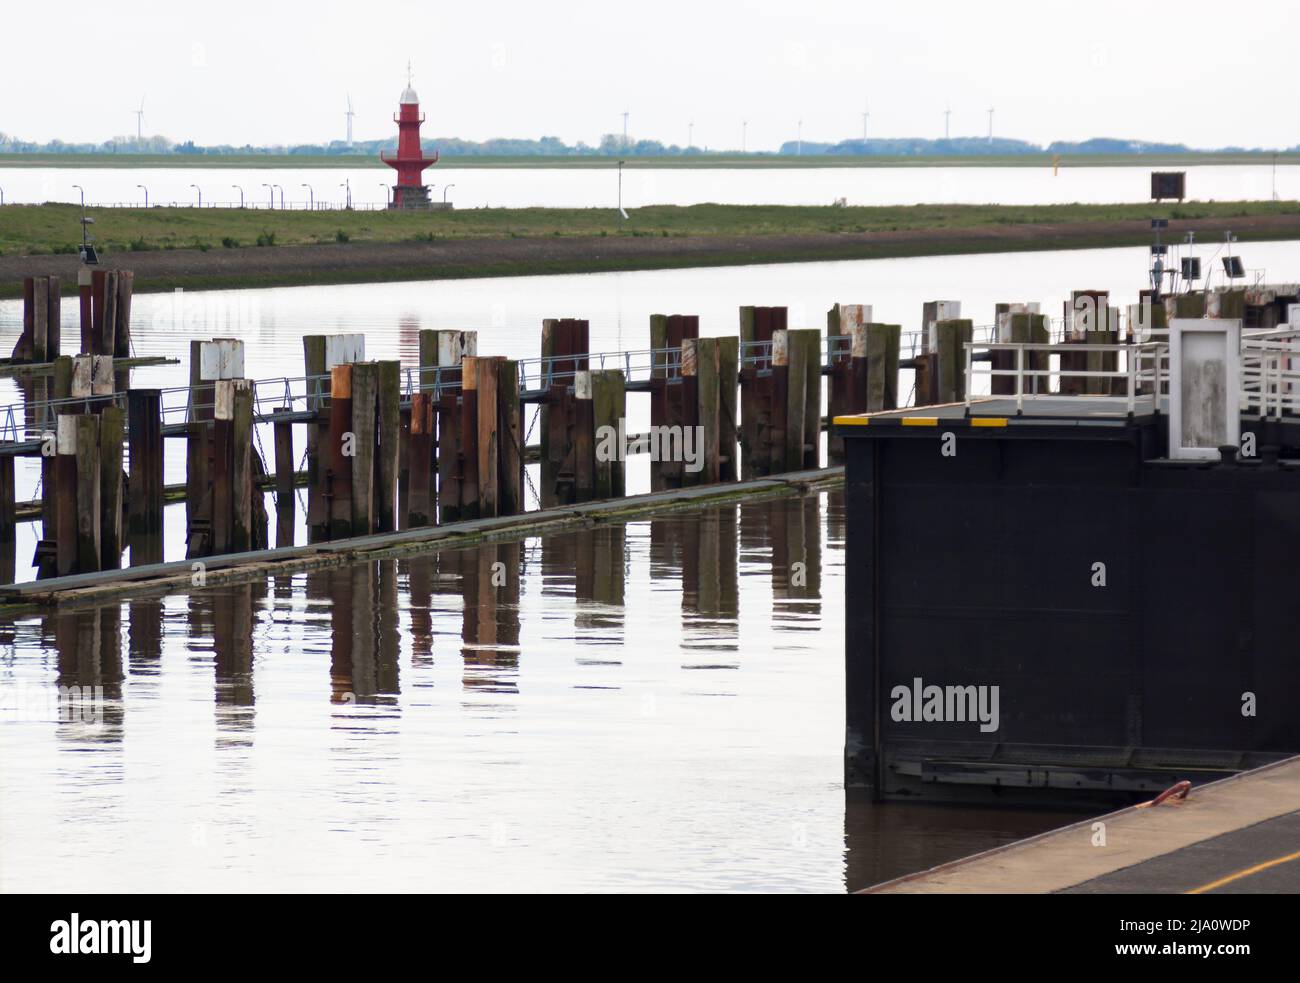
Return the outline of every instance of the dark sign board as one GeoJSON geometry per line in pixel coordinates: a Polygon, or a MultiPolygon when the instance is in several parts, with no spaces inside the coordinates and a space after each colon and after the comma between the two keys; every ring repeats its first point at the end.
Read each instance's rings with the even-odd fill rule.
{"type": "Polygon", "coordinates": [[[1175,199],[1181,201],[1185,198],[1186,172],[1151,172],[1151,198],[1155,200],[1175,199]]]}

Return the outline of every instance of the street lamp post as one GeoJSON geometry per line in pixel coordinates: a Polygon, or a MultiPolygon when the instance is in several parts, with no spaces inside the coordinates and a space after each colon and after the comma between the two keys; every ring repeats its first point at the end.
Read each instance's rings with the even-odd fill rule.
{"type": "Polygon", "coordinates": [[[270,196],[270,209],[274,211],[275,205],[274,186],[264,182],[261,187],[267,188],[270,196]]]}
{"type": "Polygon", "coordinates": [[[455,186],[453,182],[453,184],[444,185],[443,202],[445,205],[447,202],[447,193],[450,188],[455,186]]]}
{"type": "Polygon", "coordinates": [[[4,192],[2,187],[0,187],[0,206],[4,206],[4,192]]]}
{"type": "Polygon", "coordinates": [[[149,206],[148,191],[147,187],[141,184],[138,184],[137,187],[141,189],[144,193],[144,207],[147,209],[149,206]]]}
{"type": "Polygon", "coordinates": [[[243,209],[245,205],[244,192],[241,186],[232,184],[232,188],[234,188],[239,191],[240,199],[240,208],[243,209]]]}
{"type": "Polygon", "coordinates": [[[279,191],[280,197],[280,207],[282,211],[285,207],[284,198],[284,192],[282,187],[277,184],[273,186],[279,191]]]}
{"type": "Polygon", "coordinates": [[[77,189],[80,193],[81,216],[82,236],[83,241],[82,250],[83,261],[86,255],[88,246],[87,229],[88,221],[85,212],[85,197],[84,188],[74,183],[73,187],[77,189]]]}
{"type": "Polygon", "coordinates": [[[310,185],[304,182],[301,186],[305,188],[309,191],[309,210],[314,210],[314,191],[310,185]]]}
{"type": "Polygon", "coordinates": [[[345,189],[345,205],[346,209],[351,210],[350,179],[345,179],[345,182],[338,187],[345,189]]]}
{"type": "Polygon", "coordinates": [[[389,196],[389,187],[387,183],[381,182],[381,186],[384,190],[384,198],[385,206],[388,207],[390,199],[389,196]]]}
{"type": "Polygon", "coordinates": [[[202,200],[201,189],[195,184],[191,184],[190,187],[196,190],[197,196],[197,207],[202,208],[202,200]]]}

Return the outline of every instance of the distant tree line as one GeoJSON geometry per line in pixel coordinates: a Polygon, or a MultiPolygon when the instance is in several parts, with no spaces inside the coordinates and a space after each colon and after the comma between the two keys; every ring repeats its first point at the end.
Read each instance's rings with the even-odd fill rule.
{"type": "MultiPolygon", "coordinates": [[[[779,155],[832,155],[912,157],[939,157],[1010,156],[1024,154],[1134,154],[1267,153],[1267,149],[1234,147],[1200,150],[1185,145],[1110,138],[1096,138],[1080,142],[1059,141],[1044,145],[1008,138],[956,137],[949,139],[898,138],[894,139],[851,139],[836,143],[787,141],[780,146],[779,155]]],[[[315,144],[255,146],[197,145],[191,140],[176,144],[164,136],[114,138],[101,143],[66,143],[58,139],[41,144],[0,133],[0,153],[61,153],[224,155],[376,156],[382,151],[395,151],[397,138],[354,142],[350,147],[344,140],[315,144]]],[[[656,140],[625,139],[619,134],[605,134],[595,147],[580,141],[570,146],[557,137],[545,136],[538,139],[500,138],[474,142],[453,137],[437,137],[423,141],[427,151],[435,149],[448,156],[557,156],[561,157],[678,156],[733,154],[737,151],[666,145],[656,140]]],[[[770,152],[750,152],[750,156],[770,156],[770,152]]],[[[1300,152],[1300,144],[1284,151],[1300,152]]]]}

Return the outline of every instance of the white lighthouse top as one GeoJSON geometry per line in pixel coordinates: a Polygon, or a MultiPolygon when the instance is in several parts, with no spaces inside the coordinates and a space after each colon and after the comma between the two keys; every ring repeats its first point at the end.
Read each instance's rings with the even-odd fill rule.
{"type": "Polygon", "coordinates": [[[412,84],[412,67],[410,61],[408,61],[408,75],[407,84],[401,96],[400,101],[400,105],[413,105],[419,103],[419,98],[412,84]]]}

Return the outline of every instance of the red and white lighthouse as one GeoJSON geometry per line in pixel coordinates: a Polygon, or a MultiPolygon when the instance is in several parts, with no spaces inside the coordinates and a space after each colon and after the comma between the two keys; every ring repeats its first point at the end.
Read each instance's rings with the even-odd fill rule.
{"type": "Polygon", "coordinates": [[[397,179],[390,202],[390,208],[430,208],[429,188],[422,181],[422,171],[437,162],[439,156],[436,151],[430,159],[423,155],[419,133],[420,127],[425,118],[419,108],[419,98],[410,83],[408,68],[408,84],[401,96],[399,111],[394,117],[399,129],[398,147],[395,157],[381,152],[381,160],[397,171],[397,179]]]}

